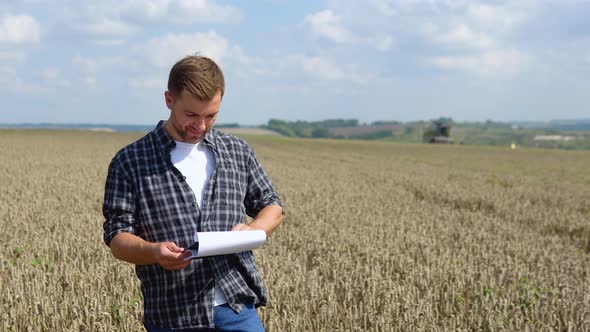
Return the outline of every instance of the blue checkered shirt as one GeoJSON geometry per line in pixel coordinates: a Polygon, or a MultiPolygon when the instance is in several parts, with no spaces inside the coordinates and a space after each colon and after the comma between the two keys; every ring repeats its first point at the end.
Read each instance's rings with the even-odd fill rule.
{"type": "MultiPolygon", "coordinates": [[[[243,140],[212,129],[202,140],[213,152],[216,162],[216,168],[205,185],[202,206],[198,206],[195,196],[180,171],[172,165],[170,154],[176,144],[165,130],[161,121],[155,129],[142,138],[119,151],[110,163],[106,182],[103,207],[104,221],[104,241],[108,245],[116,234],[128,232],[151,242],[173,242],[185,248],[191,245],[195,231],[228,231],[236,224],[244,222],[246,214],[254,218],[265,206],[282,204],[269,178],[257,160],[250,146],[243,140]]],[[[245,304],[266,305],[267,298],[262,279],[255,266],[255,259],[251,250],[241,253],[193,260],[187,267],[179,271],[167,271],[157,264],[147,265],[136,265],[136,273],[141,282],[141,288],[144,299],[144,320],[147,324],[160,327],[181,328],[213,327],[214,286],[220,287],[230,306],[239,313],[245,304]]]]}

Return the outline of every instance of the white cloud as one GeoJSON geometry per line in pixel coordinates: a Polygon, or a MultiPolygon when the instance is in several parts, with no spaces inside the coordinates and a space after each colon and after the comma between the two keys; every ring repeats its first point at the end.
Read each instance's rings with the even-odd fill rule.
{"type": "Polygon", "coordinates": [[[216,61],[220,61],[226,54],[228,50],[228,43],[226,39],[212,30],[206,33],[184,34],[169,34],[165,36],[152,38],[144,44],[137,47],[137,50],[143,54],[150,64],[160,67],[170,67],[178,60],[187,55],[197,53],[211,58],[216,61]]]}
{"type": "Polygon", "coordinates": [[[77,55],[72,60],[72,65],[79,71],[88,74],[94,74],[97,72],[98,66],[97,61],[93,59],[88,58],[77,55]]]}
{"type": "Polygon", "coordinates": [[[238,8],[227,5],[219,5],[215,1],[201,0],[103,0],[90,4],[81,1],[80,8],[88,17],[103,17],[111,19],[119,19],[132,22],[153,23],[193,24],[198,22],[207,23],[236,23],[241,21],[244,15],[238,8]]]}
{"type": "Polygon", "coordinates": [[[516,27],[526,19],[526,14],[509,2],[501,5],[494,5],[472,2],[458,2],[451,6],[447,3],[443,4],[442,14],[423,25],[423,31],[427,39],[439,45],[448,46],[447,51],[452,50],[458,54],[431,57],[427,62],[438,68],[448,70],[457,70],[490,77],[494,76],[513,75],[522,71],[531,64],[531,59],[526,53],[511,46],[510,38],[516,27]]]}
{"type": "Polygon", "coordinates": [[[34,82],[30,83],[20,78],[17,72],[16,68],[8,66],[0,65],[0,86],[4,92],[8,91],[11,93],[16,93],[21,95],[34,96],[47,91],[47,89],[43,86],[34,82]]]}
{"type": "Polygon", "coordinates": [[[464,24],[460,24],[449,31],[445,33],[441,34],[435,36],[435,39],[440,42],[448,44],[453,45],[465,46],[473,48],[488,48],[493,46],[494,42],[492,38],[483,34],[474,32],[470,27],[464,24]]]}
{"type": "Polygon", "coordinates": [[[45,85],[48,87],[62,87],[64,88],[71,87],[72,83],[69,79],[61,78],[61,70],[55,67],[46,67],[40,74],[46,79],[45,85]]]}
{"type": "Polygon", "coordinates": [[[32,96],[37,96],[40,94],[46,93],[56,86],[61,87],[69,86],[69,81],[64,79],[59,79],[59,69],[52,67],[47,67],[35,76],[45,78],[41,81],[37,79],[33,80],[28,79],[24,79],[19,75],[26,71],[24,67],[18,68],[18,66],[26,63],[27,58],[24,52],[16,51],[0,51],[0,87],[6,91],[8,91],[23,95],[32,96]],[[51,81],[49,85],[47,81],[51,81]]]}
{"type": "Polygon", "coordinates": [[[43,70],[42,75],[44,77],[47,79],[56,79],[59,75],[59,69],[58,69],[54,67],[48,67],[43,70]]]}
{"type": "Polygon", "coordinates": [[[55,85],[53,86],[68,88],[66,87],[71,87],[72,85],[71,81],[66,79],[58,79],[56,80],[55,81],[55,85]]]}
{"type": "Polygon", "coordinates": [[[125,56],[101,56],[93,58],[82,58],[94,61],[100,67],[106,67],[110,66],[112,67],[116,66],[123,67],[133,67],[137,66],[137,61],[131,57],[125,56]]]}
{"type": "Polygon", "coordinates": [[[190,35],[169,35],[153,39],[144,44],[137,47],[136,51],[141,52],[149,64],[155,66],[147,68],[147,76],[143,78],[135,78],[128,81],[129,87],[137,89],[154,89],[161,90],[167,88],[167,77],[170,67],[177,61],[185,56],[197,53],[209,57],[219,64],[226,74],[249,82],[256,79],[272,73],[268,63],[258,57],[247,55],[239,45],[230,46],[227,40],[214,32],[200,33],[190,35]]]}
{"type": "Polygon", "coordinates": [[[346,79],[347,75],[344,70],[332,62],[327,61],[319,57],[305,57],[301,59],[301,63],[305,72],[311,74],[319,76],[326,79],[333,80],[339,80],[346,79]]]}
{"type": "Polygon", "coordinates": [[[0,51],[0,63],[4,65],[9,64],[13,64],[13,65],[25,63],[26,57],[23,52],[15,51],[0,51]]]}
{"type": "Polygon", "coordinates": [[[77,26],[77,30],[82,33],[97,36],[128,36],[133,34],[138,31],[138,27],[136,26],[122,21],[102,18],[104,19],[99,20],[99,21],[81,24],[77,26]]]}
{"type": "Polygon", "coordinates": [[[47,67],[40,73],[45,79],[45,86],[49,88],[62,87],[71,87],[72,85],[71,80],[67,79],[61,77],[61,72],[58,68],[52,67],[47,67]]]}
{"type": "Polygon", "coordinates": [[[237,67],[234,71],[238,75],[242,77],[251,78],[254,76],[262,76],[268,73],[267,65],[264,60],[260,58],[247,55],[242,49],[239,45],[234,45],[227,53],[227,61],[229,65],[237,67]]]}
{"type": "Polygon", "coordinates": [[[131,19],[142,21],[165,22],[176,24],[192,24],[197,22],[218,23],[236,23],[242,20],[244,15],[238,8],[227,5],[219,5],[212,1],[202,0],[127,0],[123,1],[115,1],[110,3],[115,6],[118,16],[127,17],[131,19]]]}
{"type": "Polygon", "coordinates": [[[427,39],[442,44],[453,47],[472,49],[493,50],[499,51],[506,47],[506,43],[518,26],[526,20],[528,15],[522,6],[517,6],[511,2],[507,2],[500,5],[492,5],[470,1],[466,2],[457,2],[452,5],[443,1],[442,8],[433,11],[434,15],[426,20],[422,29],[427,39]]]}
{"type": "Polygon", "coordinates": [[[16,68],[15,68],[8,66],[0,65],[0,82],[3,86],[4,83],[8,83],[12,81],[16,78],[16,68]]]}
{"type": "Polygon", "coordinates": [[[48,26],[49,39],[81,41],[102,46],[116,46],[125,44],[129,37],[149,28],[147,32],[151,35],[156,31],[162,31],[162,28],[169,30],[168,25],[192,25],[196,23],[238,23],[243,20],[244,14],[240,9],[234,6],[219,4],[215,1],[207,0],[115,0],[85,1],[54,0],[50,1],[43,1],[36,7],[52,14],[44,18],[44,25],[48,26]]]}
{"type": "Polygon", "coordinates": [[[85,77],[82,82],[88,86],[95,86],[97,81],[96,78],[97,77],[91,76],[87,76],[89,77],[85,77]]]}
{"type": "Polygon", "coordinates": [[[26,62],[26,57],[24,53],[17,51],[0,51],[0,87],[11,89],[16,89],[19,82],[23,82],[18,78],[17,72],[17,66],[26,62]]]}
{"type": "Polygon", "coordinates": [[[46,88],[40,85],[32,83],[29,83],[17,77],[14,80],[9,88],[10,89],[18,93],[25,95],[29,95],[34,96],[46,92],[47,90],[46,88]]]}
{"type": "Polygon", "coordinates": [[[325,10],[314,14],[306,16],[303,23],[310,28],[313,35],[317,37],[321,37],[337,43],[343,43],[350,42],[352,38],[351,33],[341,25],[341,17],[336,15],[330,10],[325,10]]]}
{"type": "Polygon", "coordinates": [[[144,79],[129,79],[128,84],[131,88],[143,90],[146,89],[154,89],[158,90],[163,91],[167,89],[167,80],[161,79],[146,78],[144,79]]]}
{"type": "Polygon", "coordinates": [[[123,39],[99,39],[94,41],[94,44],[101,46],[117,46],[125,44],[125,40],[123,39]]]}
{"type": "Polygon", "coordinates": [[[371,0],[371,3],[382,13],[386,16],[392,16],[396,14],[397,14],[397,10],[395,8],[394,1],[392,0],[371,0]]]}
{"type": "Polygon", "coordinates": [[[384,35],[386,36],[377,36],[369,40],[369,43],[376,49],[383,52],[390,50],[393,46],[395,42],[392,36],[388,35],[384,35]]]}
{"type": "Polygon", "coordinates": [[[430,59],[430,63],[434,66],[442,69],[451,70],[459,70],[487,76],[511,75],[523,71],[530,62],[530,58],[524,53],[514,50],[504,50],[500,51],[495,51],[485,52],[477,55],[457,56],[444,56],[434,57],[430,59]]]}
{"type": "Polygon", "coordinates": [[[526,19],[526,14],[513,8],[504,8],[502,7],[479,3],[470,3],[467,8],[466,13],[468,18],[473,24],[498,32],[507,31],[511,30],[526,19]]]}
{"type": "Polygon", "coordinates": [[[88,57],[77,55],[72,58],[71,63],[72,69],[75,77],[82,77],[81,81],[85,84],[92,86],[97,83],[97,76],[102,77],[108,77],[110,73],[124,70],[126,71],[137,72],[139,65],[135,59],[128,57],[116,56],[88,57]]]}
{"type": "Polygon", "coordinates": [[[371,0],[370,3],[371,4],[381,13],[386,16],[393,16],[397,14],[397,10],[395,9],[395,5],[394,0],[371,0]]]}
{"type": "Polygon", "coordinates": [[[358,71],[357,67],[353,65],[341,65],[327,58],[316,56],[292,55],[286,57],[286,64],[296,65],[307,74],[321,79],[333,81],[349,81],[359,83],[365,83],[368,79],[362,76],[358,71]]]}
{"type": "Polygon", "coordinates": [[[65,14],[63,21],[52,26],[49,33],[52,37],[61,39],[65,38],[79,41],[88,42],[102,46],[107,46],[120,45],[124,44],[127,38],[139,32],[140,28],[138,25],[129,23],[118,19],[110,19],[98,14],[90,16],[78,15],[70,18],[70,14],[65,14]]]}
{"type": "Polygon", "coordinates": [[[0,43],[21,44],[37,43],[40,39],[40,24],[34,17],[27,15],[18,15],[12,16],[8,15],[0,18],[0,43]]]}

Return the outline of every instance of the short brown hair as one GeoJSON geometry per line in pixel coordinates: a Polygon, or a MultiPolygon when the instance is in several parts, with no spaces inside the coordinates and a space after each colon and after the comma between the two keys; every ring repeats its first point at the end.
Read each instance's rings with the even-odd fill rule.
{"type": "Polygon", "coordinates": [[[219,66],[212,59],[198,55],[193,55],[187,56],[176,63],[172,68],[169,75],[168,86],[168,91],[173,95],[178,96],[185,90],[197,99],[204,101],[211,101],[219,90],[223,98],[224,93],[225,83],[223,74],[219,66]]]}

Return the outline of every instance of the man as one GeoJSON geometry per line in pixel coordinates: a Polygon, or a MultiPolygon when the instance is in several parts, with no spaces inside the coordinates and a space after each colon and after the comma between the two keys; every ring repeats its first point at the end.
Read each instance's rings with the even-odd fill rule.
{"type": "Polygon", "coordinates": [[[144,299],[144,325],[148,331],[196,330],[209,329],[240,331],[264,331],[255,308],[266,304],[266,293],[251,251],[192,260],[185,259],[191,254],[184,251],[193,241],[195,231],[221,231],[264,230],[268,235],[281,223],[283,210],[281,203],[268,177],[257,160],[251,148],[245,141],[213,129],[224,93],[224,77],[220,68],[211,59],[200,56],[188,56],[175,64],[170,73],[165,99],[170,115],[167,121],[162,121],[147,135],[119,151],[110,163],[106,182],[103,209],[104,218],[104,240],[116,258],[135,264],[144,299]],[[250,224],[244,224],[246,214],[254,218],[250,224]]]}

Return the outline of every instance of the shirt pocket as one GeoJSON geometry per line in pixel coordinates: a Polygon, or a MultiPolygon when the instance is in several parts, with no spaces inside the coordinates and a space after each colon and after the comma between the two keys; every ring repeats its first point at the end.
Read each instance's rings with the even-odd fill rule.
{"type": "Polygon", "coordinates": [[[139,199],[140,210],[139,235],[146,240],[153,242],[164,242],[168,241],[173,242],[180,246],[190,245],[193,235],[197,228],[198,212],[193,211],[191,202],[189,202],[180,184],[173,181],[167,176],[151,176],[145,178],[142,193],[139,199]]]}
{"type": "Polygon", "coordinates": [[[212,214],[214,222],[210,222],[209,229],[217,231],[224,231],[229,230],[235,225],[239,223],[243,223],[245,219],[245,212],[244,201],[246,186],[243,175],[237,168],[223,167],[219,167],[217,173],[216,186],[214,197],[214,207],[212,214]]]}
{"type": "Polygon", "coordinates": [[[219,162],[216,178],[216,193],[215,198],[218,203],[225,206],[239,206],[243,205],[247,183],[247,175],[235,163],[228,161],[219,162]]]}

